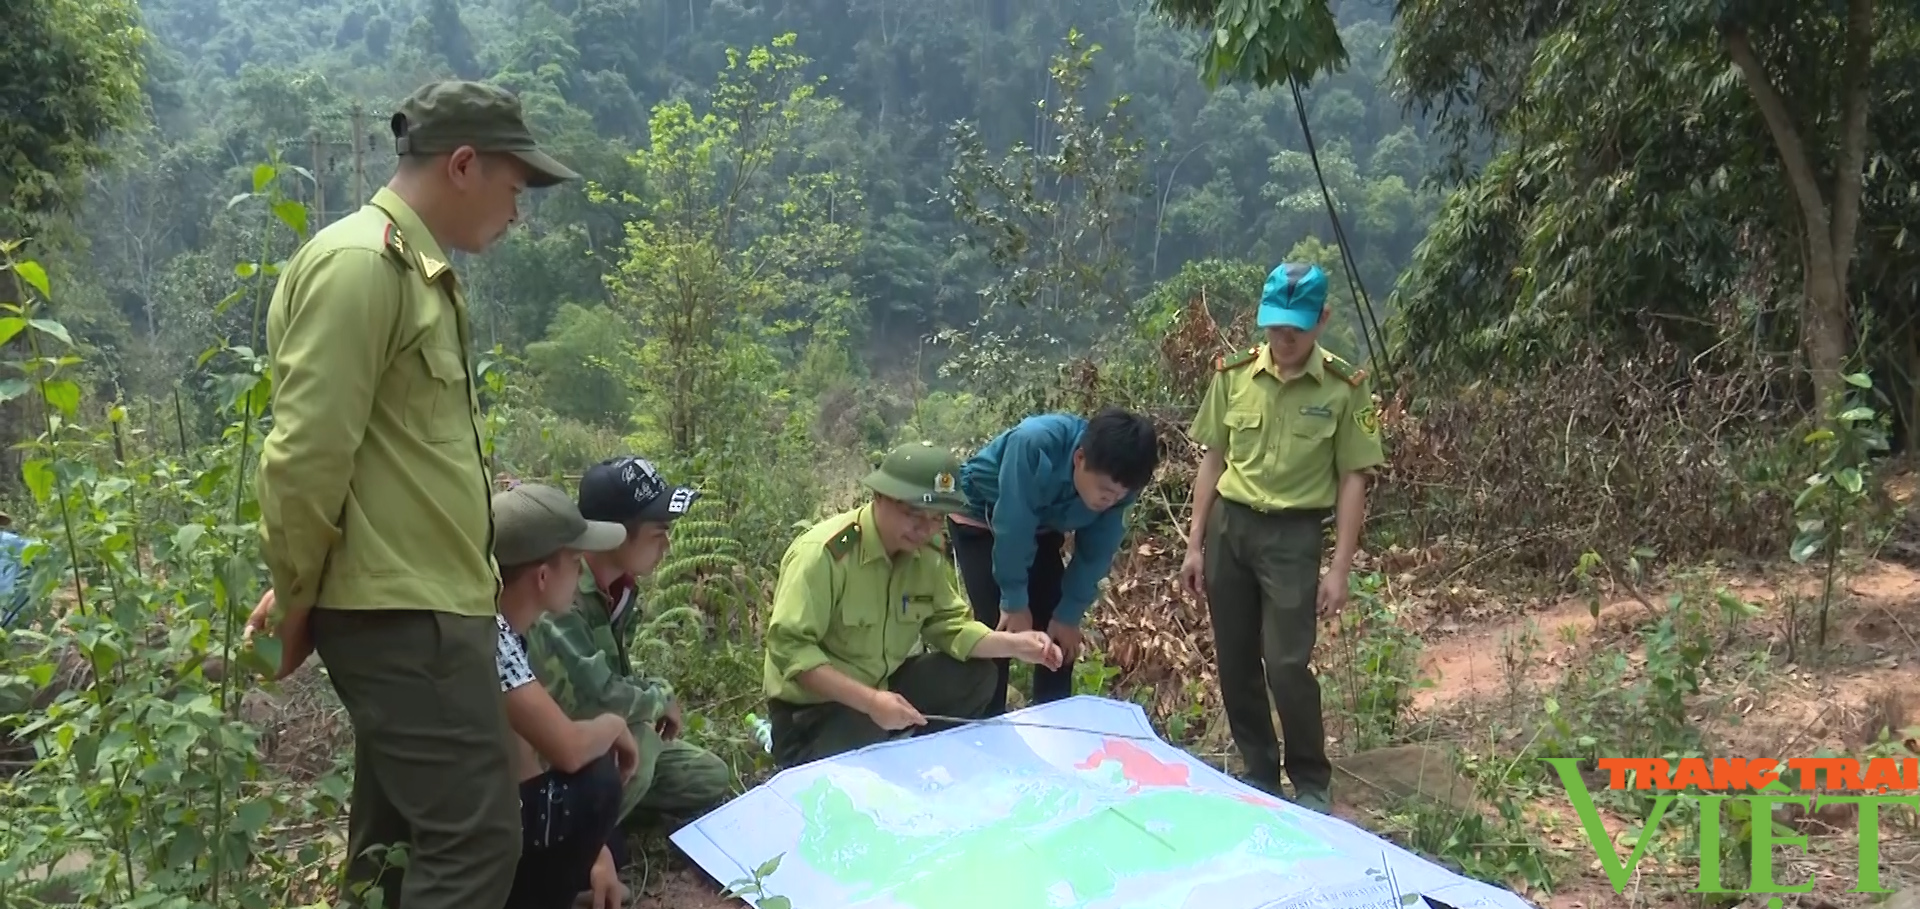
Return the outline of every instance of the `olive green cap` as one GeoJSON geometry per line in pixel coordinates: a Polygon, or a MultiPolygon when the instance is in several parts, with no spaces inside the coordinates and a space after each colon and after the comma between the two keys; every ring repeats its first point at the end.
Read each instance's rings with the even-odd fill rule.
{"type": "Polygon", "coordinates": [[[402,102],[390,122],[398,156],[448,154],[466,145],[480,152],[511,154],[529,167],[529,187],[544,188],[580,178],[578,174],[540,150],[532,133],[525,123],[521,103],[511,92],[497,86],[473,81],[439,81],[425,84],[402,102]]]}
{"type": "Polygon", "coordinates": [[[903,444],[889,452],[878,467],[864,479],[863,484],[873,492],[924,510],[951,513],[964,512],[967,502],[957,488],[961,462],[955,453],[927,442],[903,444]]]}
{"type": "Polygon", "coordinates": [[[539,484],[523,484],[494,495],[491,501],[495,529],[494,556],[499,565],[504,568],[540,562],[565,549],[583,552],[601,552],[613,550],[625,541],[626,531],[622,525],[587,520],[580,514],[571,497],[557,488],[539,484]]]}

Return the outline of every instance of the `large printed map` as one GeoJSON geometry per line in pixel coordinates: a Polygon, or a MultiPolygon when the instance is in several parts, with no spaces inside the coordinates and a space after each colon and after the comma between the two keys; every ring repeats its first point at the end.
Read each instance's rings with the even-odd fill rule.
{"type": "Polygon", "coordinates": [[[778,855],[778,867],[763,883],[765,894],[783,896],[797,909],[1338,909],[1400,909],[1405,894],[1423,894],[1455,909],[1533,909],[1507,890],[1460,877],[1345,822],[1291,806],[1240,783],[1156,738],[1143,712],[1133,704],[1082,696],[1009,714],[1004,720],[876,746],[786,772],[674,834],[672,840],[714,878],[730,884],[778,855]]]}

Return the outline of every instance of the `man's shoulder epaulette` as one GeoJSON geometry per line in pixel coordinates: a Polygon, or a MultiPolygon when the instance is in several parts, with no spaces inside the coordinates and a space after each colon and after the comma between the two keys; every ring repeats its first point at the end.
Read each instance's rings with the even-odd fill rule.
{"type": "Polygon", "coordinates": [[[1216,371],[1228,371],[1252,363],[1258,358],[1259,351],[1257,347],[1231,356],[1222,355],[1216,359],[1216,371]]]}
{"type": "Polygon", "coordinates": [[[1332,353],[1328,352],[1323,357],[1325,369],[1341,380],[1353,387],[1358,388],[1367,377],[1366,369],[1353,366],[1332,353]]]}
{"type": "Polygon", "coordinates": [[[855,551],[859,546],[861,539],[862,529],[859,523],[856,521],[849,524],[840,531],[829,538],[826,544],[826,549],[836,560],[844,558],[855,551]]]}
{"type": "Polygon", "coordinates": [[[388,254],[405,268],[413,268],[415,264],[412,252],[396,224],[388,222],[384,228],[383,245],[388,254]]]}

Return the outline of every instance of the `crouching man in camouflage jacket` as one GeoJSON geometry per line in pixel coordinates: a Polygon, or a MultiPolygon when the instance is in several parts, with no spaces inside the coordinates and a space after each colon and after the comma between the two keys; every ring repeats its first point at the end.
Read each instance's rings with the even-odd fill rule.
{"type": "Polygon", "coordinates": [[[698,494],[694,489],[668,485],[648,460],[624,456],[588,468],[579,483],[578,507],[587,520],[622,524],[627,530],[626,542],[616,550],[584,555],[578,595],[573,610],[543,617],[528,633],[529,652],[536,674],[566,712],[576,718],[610,711],[625,716],[640,750],[639,765],[623,789],[621,825],[631,832],[658,825],[671,832],[728,800],[737,790],[737,777],[727,763],[710,752],[679,738],[683,723],[681,709],[667,680],[636,675],[628,650],[640,608],[635,595],[636,579],[653,573],[669,547],[669,525],[686,512],[698,494]]]}

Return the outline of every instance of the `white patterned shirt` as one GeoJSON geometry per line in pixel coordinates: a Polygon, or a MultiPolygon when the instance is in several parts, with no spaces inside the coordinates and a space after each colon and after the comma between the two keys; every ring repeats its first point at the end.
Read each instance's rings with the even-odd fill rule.
{"type": "Polygon", "coordinates": [[[508,624],[502,616],[496,614],[497,630],[496,664],[502,692],[510,692],[537,680],[532,671],[523,640],[508,624]]]}

